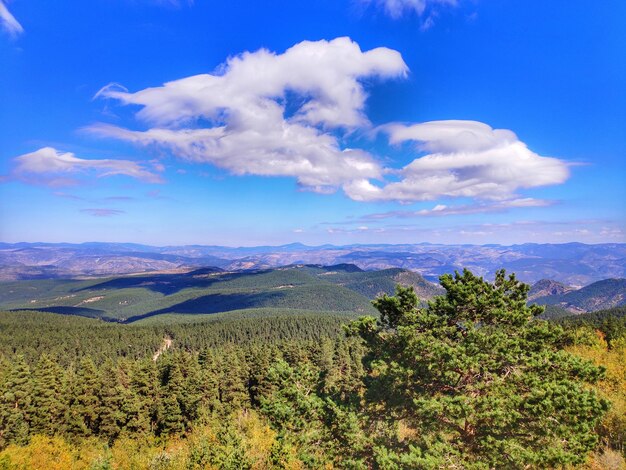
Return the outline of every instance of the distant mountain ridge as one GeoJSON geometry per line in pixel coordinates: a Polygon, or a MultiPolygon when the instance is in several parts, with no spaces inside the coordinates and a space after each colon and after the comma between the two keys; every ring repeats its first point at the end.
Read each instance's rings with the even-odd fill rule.
{"type": "Polygon", "coordinates": [[[155,272],[179,272],[206,266],[213,266],[232,271],[266,269],[295,264],[312,264],[325,265],[352,264],[364,270],[377,270],[391,268],[402,268],[417,272],[430,281],[435,281],[442,274],[466,268],[491,280],[497,270],[503,268],[510,272],[515,272],[520,280],[531,284],[543,279],[551,279],[567,285],[582,286],[605,279],[626,277],[626,245],[617,243],[590,245],[579,243],[554,244],[486,245],[445,245],[425,243],[392,245],[384,244],[333,246],[335,245],[309,246],[298,243],[279,246],[229,247],[195,245],[158,247],[128,243],[94,243],[81,244],[19,243],[14,244],[0,243],[0,280],[67,278],[155,272]]]}
{"type": "Polygon", "coordinates": [[[548,281],[544,280],[540,281],[531,288],[531,294],[534,290],[535,295],[552,291],[553,293],[541,296],[536,296],[532,299],[533,303],[558,307],[574,313],[582,313],[608,309],[617,307],[626,306],[626,279],[622,278],[616,279],[607,279],[593,283],[579,289],[574,289],[552,281],[548,281]]]}

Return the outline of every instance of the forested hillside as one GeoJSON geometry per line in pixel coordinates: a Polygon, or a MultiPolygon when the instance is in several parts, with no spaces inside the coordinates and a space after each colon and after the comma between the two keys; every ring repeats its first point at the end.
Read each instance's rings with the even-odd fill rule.
{"type": "Polygon", "coordinates": [[[127,468],[148,469],[227,468],[550,468],[568,464],[592,468],[619,468],[604,465],[623,462],[626,425],[624,367],[626,336],[623,328],[610,333],[597,323],[560,325],[533,319],[542,309],[525,305],[528,287],[501,273],[492,285],[467,273],[441,278],[445,294],[424,308],[410,288],[400,288],[394,297],[382,296],[374,304],[379,316],[354,320],[356,314],[265,310],[261,309],[210,315],[158,315],[127,325],[86,318],[29,311],[0,313],[0,468],[127,468]]]}
{"type": "Polygon", "coordinates": [[[43,280],[0,283],[0,307],[7,310],[25,309],[83,316],[121,322],[131,322],[161,314],[204,314],[251,309],[283,309],[311,311],[353,312],[359,314],[376,313],[369,302],[381,293],[392,293],[396,284],[413,286],[421,299],[429,299],[442,291],[438,286],[425,280],[419,274],[400,269],[390,269],[378,271],[363,271],[355,266],[347,264],[333,266],[305,265],[289,266],[275,269],[237,272],[226,272],[216,268],[203,268],[187,273],[143,275],[83,280],[43,280]]]}
{"type": "Polygon", "coordinates": [[[268,345],[288,340],[318,340],[337,337],[341,331],[341,325],[356,317],[332,312],[311,312],[251,310],[243,312],[197,316],[168,317],[162,321],[158,316],[129,326],[94,319],[40,312],[0,312],[0,356],[22,355],[27,363],[33,365],[43,353],[56,357],[61,366],[66,367],[86,356],[91,357],[95,363],[101,363],[107,359],[140,359],[150,357],[161,345],[166,337],[172,339],[171,351],[198,351],[208,348],[221,347],[227,344],[249,344],[268,345]]]}

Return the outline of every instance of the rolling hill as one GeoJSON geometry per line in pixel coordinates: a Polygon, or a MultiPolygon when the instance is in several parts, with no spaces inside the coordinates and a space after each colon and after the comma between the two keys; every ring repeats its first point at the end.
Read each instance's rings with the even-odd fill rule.
{"type": "Polygon", "coordinates": [[[403,269],[390,269],[378,271],[364,271],[354,265],[342,264],[333,266],[307,265],[295,265],[272,269],[235,272],[226,272],[219,268],[204,268],[185,273],[149,274],[82,280],[62,280],[56,279],[7,282],[0,284],[0,308],[8,310],[24,309],[84,316],[119,322],[131,322],[155,316],[176,314],[193,315],[254,309],[299,310],[325,312],[351,312],[355,314],[375,314],[370,300],[382,293],[393,293],[397,283],[414,286],[420,298],[427,299],[441,292],[440,288],[430,283],[418,274],[403,269]]]}

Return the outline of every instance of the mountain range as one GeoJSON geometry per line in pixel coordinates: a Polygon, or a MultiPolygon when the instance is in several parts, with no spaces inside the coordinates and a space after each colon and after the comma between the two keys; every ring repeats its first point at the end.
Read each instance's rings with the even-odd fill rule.
{"type": "Polygon", "coordinates": [[[574,287],[581,287],[604,279],[626,277],[626,244],[601,244],[591,245],[579,243],[556,244],[484,245],[442,245],[425,243],[396,245],[349,245],[343,246],[325,245],[313,247],[296,243],[279,246],[233,247],[193,245],[159,247],[127,243],[85,243],[81,244],[19,243],[0,243],[0,281],[16,280],[97,277],[136,273],[185,273],[201,267],[211,266],[230,271],[259,270],[295,264],[312,264],[325,265],[352,264],[364,270],[377,270],[391,268],[401,268],[420,273],[425,279],[436,282],[439,275],[467,268],[490,280],[500,268],[516,273],[519,279],[531,284],[546,278],[574,287]]]}

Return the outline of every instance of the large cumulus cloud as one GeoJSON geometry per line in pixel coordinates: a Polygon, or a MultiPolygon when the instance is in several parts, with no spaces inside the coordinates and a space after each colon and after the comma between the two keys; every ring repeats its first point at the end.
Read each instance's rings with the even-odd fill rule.
{"type": "Polygon", "coordinates": [[[449,198],[473,198],[479,200],[516,201],[524,197],[519,191],[541,186],[563,183],[569,176],[568,166],[562,160],[536,154],[510,130],[493,128],[481,122],[455,120],[405,124],[393,123],[378,127],[393,145],[400,145],[413,161],[401,168],[382,164],[381,160],[364,148],[345,147],[343,138],[353,132],[372,128],[365,111],[367,95],[365,83],[404,76],[409,72],[400,54],[386,47],[362,51],[358,44],[348,38],[340,38],[330,41],[302,42],[279,54],[265,50],[244,53],[229,59],[213,73],[192,76],[134,92],[115,84],[106,85],[97,95],[136,108],[136,118],[149,128],[140,130],[99,123],[87,127],[88,131],[97,135],[129,141],[141,146],[164,148],[174,156],[191,162],[211,164],[237,175],[245,174],[292,177],[305,188],[324,193],[342,189],[348,197],[358,201],[387,201],[410,202],[449,198]]]}
{"type": "Polygon", "coordinates": [[[341,148],[334,130],[341,132],[369,125],[363,107],[367,96],[362,83],[363,79],[401,77],[407,73],[407,68],[398,52],[385,48],[363,52],[356,43],[347,38],[339,38],[331,41],[301,42],[281,54],[261,50],[232,57],[214,73],[193,76],[132,93],[112,84],[104,88],[97,95],[115,99],[125,104],[141,106],[136,117],[155,126],[146,131],[137,131],[99,124],[89,127],[96,134],[128,140],[143,145],[157,145],[169,149],[174,155],[197,162],[207,162],[235,173],[295,177],[301,185],[317,191],[328,192],[356,178],[381,178],[382,168],[366,150],[341,148]]]}

